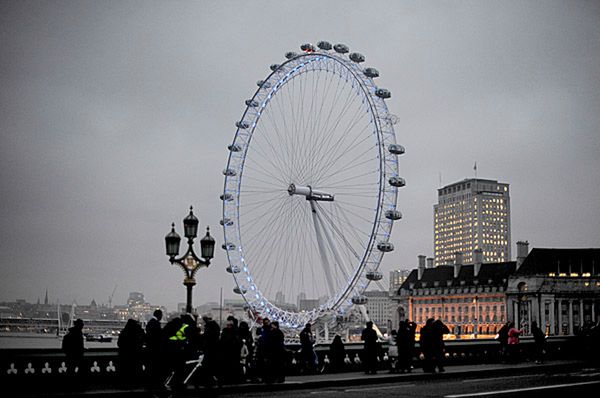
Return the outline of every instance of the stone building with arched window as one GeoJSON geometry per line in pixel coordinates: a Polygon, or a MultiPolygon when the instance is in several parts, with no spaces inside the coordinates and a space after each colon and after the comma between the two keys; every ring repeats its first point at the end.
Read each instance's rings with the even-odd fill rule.
{"type": "Polygon", "coordinates": [[[600,310],[600,249],[555,249],[533,248],[530,253],[525,253],[517,258],[517,270],[509,279],[507,290],[507,316],[515,321],[516,326],[529,333],[532,320],[536,322],[549,335],[575,335],[597,323],[600,310]]]}

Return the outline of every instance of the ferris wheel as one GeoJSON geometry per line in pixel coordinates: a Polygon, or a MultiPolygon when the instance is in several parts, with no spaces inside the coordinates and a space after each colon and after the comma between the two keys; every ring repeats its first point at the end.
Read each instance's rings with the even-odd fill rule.
{"type": "Polygon", "coordinates": [[[287,52],[283,63],[270,65],[271,73],[264,79],[257,82],[258,89],[245,103],[246,107],[239,121],[229,151],[222,196],[224,243],[229,265],[227,270],[235,280],[234,291],[243,296],[253,314],[278,321],[283,328],[299,328],[328,314],[344,314],[352,304],[365,304],[363,293],[371,281],[379,281],[383,276],[378,270],[383,254],[395,248],[389,240],[394,221],[402,217],[396,206],[398,188],[405,185],[405,180],[399,175],[398,156],[404,153],[404,147],[396,143],[393,126],[398,119],[389,113],[385,101],[392,95],[388,90],[377,86],[374,81],[380,73],[372,67],[360,68],[365,56],[350,51],[346,45],[320,41],[317,45],[303,44],[299,53],[287,52]]]}

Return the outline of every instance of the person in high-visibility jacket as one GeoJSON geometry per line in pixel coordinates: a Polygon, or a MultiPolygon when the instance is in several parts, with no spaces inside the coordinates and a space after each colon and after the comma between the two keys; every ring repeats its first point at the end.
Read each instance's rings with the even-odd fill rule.
{"type": "Polygon", "coordinates": [[[177,330],[175,334],[170,337],[169,336],[169,340],[174,341],[187,341],[187,337],[185,332],[186,330],[190,325],[186,323],[183,323],[181,327],[177,330]]]}
{"type": "Polygon", "coordinates": [[[185,314],[178,318],[174,319],[170,328],[165,327],[166,333],[169,361],[171,369],[175,372],[174,379],[174,385],[181,388],[184,377],[185,365],[185,361],[192,356],[197,354],[197,343],[198,331],[195,320],[190,314],[185,314]]]}

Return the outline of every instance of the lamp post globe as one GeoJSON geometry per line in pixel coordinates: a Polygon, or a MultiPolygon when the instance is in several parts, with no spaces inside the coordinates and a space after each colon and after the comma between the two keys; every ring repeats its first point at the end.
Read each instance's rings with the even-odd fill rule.
{"type": "Polygon", "coordinates": [[[199,221],[194,215],[192,206],[190,206],[190,213],[185,217],[183,221],[184,225],[184,234],[187,239],[192,239],[197,237],[197,233],[199,221]]]}
{"type": "Polygon", "coordinates": [[[213,237],[211,236],[209,231],[209,227],[207,227],[207,231],[205,236],[202,238],[200,242],[201,246],[201,254],[204,259],[212,259],[214,256],[215,241],[213,237]]]}
{"type": "Polygon", "coordinates": [[[179,254],[179,248],[181,239],[179,235],[175,231],[174,227],[176,226],[172,222],[172,228],[170,232],[165,236],[166,252],[167,256],[168,256],[172,259],[179,254]]]}

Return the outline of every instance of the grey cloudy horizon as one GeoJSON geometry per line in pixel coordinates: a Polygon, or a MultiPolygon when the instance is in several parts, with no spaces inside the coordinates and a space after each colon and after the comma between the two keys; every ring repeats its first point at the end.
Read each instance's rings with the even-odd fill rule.
{"type": "Polygon", "coordinates": [[[43,299],[46,289],[52,302],[105,303],[116,285],[113,304],[124,303],[130,291],[143,292],[148,302],[173,308],[185,299],[182,271],[170,266],[164,252],[164,236],[174,220],[180,233],[188,207],[193,204],[201,229],[208,224],[218,244],[211,268],[199,270],[193,304],[218,300],[221,286],[226,298],[236,298],[222,249],[221,210],[222,173],[237,121],[244,109],[244,101],[256,90],[256,81],[268,75],[271,63],[282,62],[286,51],[298,51],[301,43],[325,40],[344,43],[366,56],[365,65],[376,67],[382,73],[377,83],[393,92],[387,107],[399,118],[395,136],[408,152],[400,158],[400,169],[408,184],[399,193],[398,206],[405,217],[395,225],[391,239],[397,250],[384,256],[380,271],[414,268],[418,254],[433,255],[433,209],[440,181],[444,185],[474,176],[473,165],[477,161],[478,177],[510,183],[513,258],[516,240],[528,240],[531,247],[600,247],[600,1],[434,1],[308,1],[192,1],[170,2],[148,1],[5,1],[0,4],[0,181],[2,193],[0,241],[1,262],[0,301],[43,299]]]}

